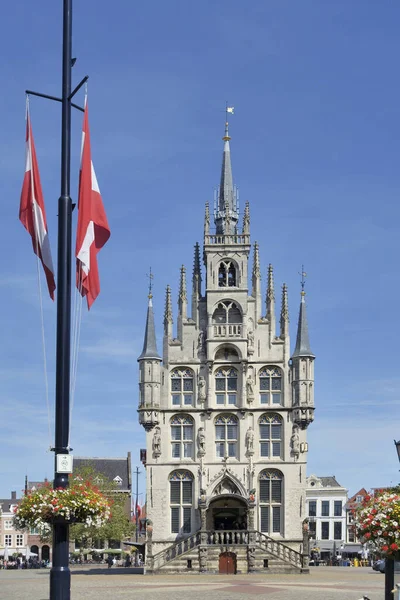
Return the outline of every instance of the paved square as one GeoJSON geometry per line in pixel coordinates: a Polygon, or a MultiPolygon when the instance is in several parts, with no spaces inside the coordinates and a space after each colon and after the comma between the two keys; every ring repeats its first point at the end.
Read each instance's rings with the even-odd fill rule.
{"type": "MultiPolygon", "coordinates": [[[[207,600],[255,600],[264,598],[280,600],[359,600],[365,594],[372,600],[382,600],[384,596],[384,576],[368,568],[324,567],[312,568],[310,575],[266,575],[262,574],[229,576],[188,574],[178,575],[138,575],[130,573],[128,569],[109,569],[71,567],[72,584],[71,600],[78,600],[207,600]]],[[[18,570],[0,571],[0,600],[49,600],[49,570],[18,570]]]]}

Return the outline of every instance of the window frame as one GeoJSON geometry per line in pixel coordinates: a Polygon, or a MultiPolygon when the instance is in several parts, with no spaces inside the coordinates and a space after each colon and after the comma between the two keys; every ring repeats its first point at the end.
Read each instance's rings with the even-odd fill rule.
{"type": "Polygon", "coordinates": [[[329,517],[330,515],[330,501],[328,500],[321,500],[321,517],[329,517]]]}
{"type": "Polygon", "coordinates": [[[218,367],[214,372],[215,400],[216,407],[236,407],[238,402],[239,382],[239,374],[237,369],[230,365],[218,367]],[[229,389],[230,383],[234,381],[236,385],[235,389],[229,389]],[[223,389],[216,389],[221,386],[216,382],[224,382],[223,389]],[[222,397],[222,402],[217,401],[219,396],[222,397]],[[229,401],[234,397],[234,402],[229,401]]]}
{"type": "Polygon", "coordinates": [[[260,531],[269,535],[283,535],[284,496],[284,476],[281,471],[274,469],[266,469],[260,472],[258,479],[259,491],[259,523],[260,531]],[[275,500],[277,492],[279,495],[279,501],[275,500]],[[269,485],[261,485],[262,482],[269,482],[269,485]],[[267,490],[268,499],[265,499],[265,490],[267,490]],[[273,482],[279,482],[278,486],[273,486],[273,482]],[[278,517],[278,526],[276,526],[276,520],[278,517]]]}
{"type": "Polygon", "coordinates": [[[343,504],[342,500],[334,500],[334,507],[333,516],[336,517],[341,517],[343,512],[343,504]]]}
{"type": "Polygon", "coordinates": [[[4,546],[7,547],[12,547],[12,534],[4,534],[4,546]]]}
{"type": "Polygon", "coordinates": [[[193,419],[190,415],[178,414],[171,417],[170,422],[171,458],[181,460],[193,460],[194,443],[195,435],[195,424],[193,419]],[[180,438],[174,438],[173,431],[177,431],[179,428],[180,434],[180,438]],[[185,437],[185,431],[188,431],[191,427],[191,438],[185,437]],[[179,454],[175,455],[173,450],[179,446],[179,454]],[[190,446],[190,454],[186,454],[187,450],[190,446]]]}
{"type": "Polygon", "coordinates": [[[316,517],[317,515],[317,500],[309,500],[308,503],[308,516],[311,517],[316,517]],[[315,507],[313,514],[312,514],[311,510],[311,506],[315,507]]]}
{"type": "Polygon", "coordinates": [[[274,365],[265,365],[259,369],[258,374],[259,396],[259,402],[261,406],[283,406],[283,373],[282,369],[274,365]],[[278,387],[276,382],[280,381],[278,387]]]}
{"type": "MultiPolygon", "coordinates": [[[[188,471],[177,470],[172,472],[169,476],[169,494],[170,516],[170,528],[171,534],[178,534],[190,533],[192,532],[193,520],[192,516],[193,508],[194,484],[194,477],[192,473],[188,471]],[[171,483],[179,483],[179,502],[175,502],[173,496],[173,489],[178,489],[177,486],[172,487],[171,483]],[[184,483],[190,483],[190,502],[186,501],[188,497],[185,488],[184,483]],[[174,518],[176,520],[176,514],[177,516],[177,527],[174,527],[174,518]]],[[[189,488],[186,485],[186,490],[189,488]]]]}
{"type": "Polygon", "coordinates": [[[239,439],[239,418],[232,414],[221,414],[216,416],[214,421],[215,441],[215,452],[216,458],[224,459],[226,457],[238,459],[239,439]],[[231,437],[229,428],[234,426],[236,426],[235,437],[231,437]],[[223,437],[220,437],[217,427],[224,427],[223,437]],[[221,455],[221,450],[217,450],[223,448],[223,455],[221,455]],[[231,448],[233,449],[233,453],[231,452],[231,448]]]}
{"type": "Polygon", "coordinates": [[[321,540],[328,540],[330,539],[329,534],[330,536],[330,522],[328,521],[321,521],[321,540]],[[326,538],[324,535],[324,530],[325,528],[325,532],[326,538]],[[326,532],[327,529],[327,534],[326,532]]]}
{"type": "Polygon", "coordinates": [[[342,521],[334,521],[334,527],[333,538],[335,541],[342,540],[343,529],[343,525],[342,521]],[[339,525],[340,531],[340,535],[338,538],[336,531],[336,529],[339,525]]]}
{"type": "Polygon", "coordinates": [[[171,407],[178,408],[193,407],[195,404],[195,378],[193,370],[188,367],[176,367],[171,370],[169,379],[170,381],[170,395],[171,407]],[[180,381],[179,389],[173,390],[174,385],[173,382],[177,382],[180,381]],[[191,389],[185,390],[185,382],[191,382],[191,389]],[[174,398],[179,398],[177,403],[174,398]],[[190,402],[185,401],[190,397],[190,402]]]}
{"type": "Polygon", "coordinates": [[[284,443],[283,436],[283,428],[284,424],[282,416],[276,413],[266,413],[261,415],[258,421],[259,445],[260,457],[270,460],[282,460],[284,443]],[[269,431],[269,437],[263,437],[262,428],[268,427],[269,431]],[[274,433],[277,429],[278,424],[280,428],[280,437],[274,437],[274,433]],[[279,443],[279,454],[276,454],[276,448],[279,443]],[[264,453],[266,448],[267,454],[264,453]]]}

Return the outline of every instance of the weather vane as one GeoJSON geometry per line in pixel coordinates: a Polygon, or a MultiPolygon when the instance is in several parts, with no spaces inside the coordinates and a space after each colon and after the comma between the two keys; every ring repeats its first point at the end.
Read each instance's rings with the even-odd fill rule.
{"type": "Polygon", "coordinates": [[[149,272],[150,273],[146,275],[149,279],[149,292],[148,297],[151,298],[152,298],[152,291],[153,283],[154,276],[152,272],[151,268],[150,266],[149,272]]]}
{"type": "Polygon", "coordinates": [[[226,114],[226,122],[228,119],[228,115],[229,113],[233,115],[234,113],[234,107],[232,106],[228,106],[228,101],[226,101],[226,106],[225,110],[226,114]]]}
{"type": "Polygon", "coordinates": [[[302,269],[299,273],[301,276],[301,286],[302,294],[305,294],[304,287],[305,289],[305,279],[307,275],[307,274],[304,270],[304,265],[302,265],[302,269]]]}

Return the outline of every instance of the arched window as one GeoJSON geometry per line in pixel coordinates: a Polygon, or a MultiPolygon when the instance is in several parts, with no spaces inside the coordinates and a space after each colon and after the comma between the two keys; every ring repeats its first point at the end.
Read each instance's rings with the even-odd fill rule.
{"type": "Polygon", "coordinates": [[[226,300],[219,302],[213,314],[214,336],[219,337],[240,337],[242,330],[242,314],[238,305],[234,301],[226,300]]]}
{"type": "Polygon", "coordinates": [[[238,419],[233,415],[221,415],[216,418],[215,423],[216,456],[220,458],[229,457],[237,457],[238,437],[238,419]]]}
{"type": "Polygon", "coordinates": [[[269,534],[282,532],[283,496],[283,474],[277,470],[265,470],[260,473],[259,482],[260,523],[260,527],[261,531],[269,534]]]}
{"type": "Polygon", "coordinates": [[[171,521],[171,533],[191,533],[193,494],[193,474],[187,471],[175,471],[169,476],[170,488],[170,499],[171,521]]]}
{"type": "Polygon", "coordinates": [[[218,274],[218,283],[219,287],[234,287],[237,285],[236,280],[236,268],[234,263],[230,261],[224,261],[220,263],[218,274]]]}
{"type": "Polygon", "coordinates": [[[193,371],[190,369],[182,367],[184,368],[175,368],[171,373],[171,398],[173,406],[184,406],[193,405],[193,396],[194,384],[193,371]]]}
{"type": "Polygon", "coordinates": [[[282,404],[282,372],[278,367],[272,366],[264,366],[259,372],[260,404],[274,405],[278,405],[282,404]]]}
{"type": "Polygon", "coordinates": [[[190,416],[184,415],[177,415],[171,418],[171,452],[172,458],[193,458],[193,445],[194,427],[193,420],[190,416]]]}
{"type": "Polygon", "coordinates": [[[283,421],[281,416],[274,414],[270,415],[262,415],[259,421],[260,456],[270,458],[282,458],[282,447],[283,425],[283,421]]]}
{"type": "Polygon", "coordinates": [[[216,370],[215,375],[216,405],[236,405],[237,400],[238,380],[238,372],[232,367],[222,367],[216,370]]]}

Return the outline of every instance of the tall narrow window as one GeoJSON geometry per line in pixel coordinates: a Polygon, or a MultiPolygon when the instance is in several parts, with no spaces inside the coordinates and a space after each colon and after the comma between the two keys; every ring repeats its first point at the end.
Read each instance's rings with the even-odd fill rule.
{"type": "Polygon", "coordinates": [[[186,415],[176,415],[171,420],[171,440],[172,458],[193,458],[193,436],[194,432],[193,419],[186,415]]]}
{"type": "Polygon", "coordinates": [[[336,501],[335,499],[334,504],[334,516],[342,516],[342,501],[336,501]]]}
{"type": "Polygon", "coordinates": [[[342,538],[342,523],[340,522],[334,522],[334,540],[341,540],[342,538]]]}
{"type": "Polygon", "coordinates": [[[322,500],[321,505],[321,516],[329,516],[329,504],[330,504],[329,500],[325,501],[326,500],[322,500]]]}
{"type": "Polygon", "coordinates": [[[271,405],[282,405],[282,373],[279,368],[272,366],[270,367],[263,367],[259,372],[260,403],[260,404],[271,405]]]}
{"type": "Polygon", "coordinates": [[[282,533],[283,496],[283,476],[281,472],[276,470],[267,470],[261,472],[259,482],[260,521],[260,525],[261,531],[270,534],[274,533],[278,534],[282,533]]]}
{"type": "Polygon", "coordinates": [[[183,368],[175,368],[171,374],[171,398],[173,406],[188,406],[193,405],[193,395],[194,385],[193,372],[191,369],[183,368]]]}
{"type": "Polygon", "coordinates": [[[278,415],[268,415],[266,414],[261,417],[259,421],[260,454],[259,456],[272,459],[278,459],[282,458],[282,436],[283,427],[282,418],[278,415]]]}
{"type": "Polygon", "coordinates": [[[218,369],[215,374],[216,405],[236,405],[237,402],[238,374],[235,368],[229,367],[218,369]]]}
{"type": "Polygon", "coordinates": [[[237,457],[238,429],[238,418],[232,415],[220,415],[215,421],[216,456],[220,458],[229,457],[237,457]]]}
{"type": "Polygon", "coordinates": [[[316,500],[310,500],[308,503],[308,515],[312,517],[316,517],[316,500]]]}
{"type": "Polygon", "coordinates": [[[170,499],[171,521],[171,533],[190,533],[192,525],[193,484],[193,475],[187,471],[176,471],[171,474],[169,479],[170,483],[170,499]]]}
{"type": "Polygon", "coordinates": [[[324,540],[328,540],[329,538],[329,522],[322,522],[321,525],[321,539],[324,540]]]}

